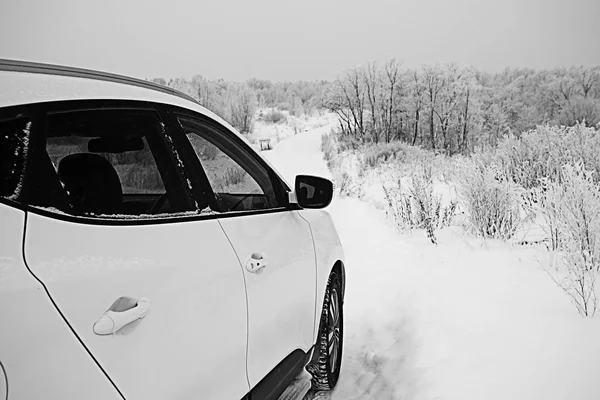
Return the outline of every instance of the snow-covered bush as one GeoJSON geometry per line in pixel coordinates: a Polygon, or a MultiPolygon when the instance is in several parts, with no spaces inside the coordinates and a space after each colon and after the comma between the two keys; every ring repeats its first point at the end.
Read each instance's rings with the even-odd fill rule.
{"type": "Polygon", "coordinates": [[[476,156],[457,160],[456,178],[458,186],[458,190],[462,205],[466,212],[470,227],[475,233],[485,238],[511,239],[522,221],[521,214],[521,197],[523,190],[509,178],[503,169],[494,164],[489,164],[476,156]]]}
{"type": "Polygon", "coordinates": [[[342,148],[342,144],[343,140],[340,134],[333,130],[328,134],[323,134],[321,140],[321,149],[328,168],[331,172],[335,190],[339,191],[339,194],[343,196],[354,196],[362,199],[364,193],[364,178],[357,152],[349,148],[344,150],[342,148]]]}
{"type": "Polygon", "coordinates": [[[286,114],[281,111],[274,109],[270,111],[263,115],[262,119],[266,122],[271,123],[283,123],[287,121],[287,117],[286,114]]]}
{"type": "Polygon", "coordinates": [[[514,182],[527,189],[539,186],[541,179],[548,178],[555,180],[559,179],[562,166],[569,163],[583,162],[585,169],[596,171],[595,181],[600,182],[600,135],[596,129],[579,124],[571,127],[559,127],[539,126],[535,129],[524,133],[520,137],[510,136],[500,142],[494,159],[487,160],[495,162],[505,170],[514,182]]]}
{"type": "Polygon", "coordinates": [[[435,233],[437,229],[450,225],[455,214],[456,208],[456,202],[451,202],[449,206],[442,206],[441,196],[435,196],[433,188],[433,182],[430,169],[425,169],[420,173],[412,173],[407,183],[403,184],[402,179],[398,179],[396,187],[382,185],[386,201],[386,213],[397,225],[401,229],[425,229],[428,236],[432,243],[437,244],[435,233]]]}
{"type": "Polygon", "coordinates": [[[405,159],[406,157],[408,145],[398,141],[394,141],[389,143],[380,143],[367,145],[362,152],[363,154],[363,161],[365,165],[371,168],[377,167],[380,164],[395,158],[400,159],[405,159]]]}
{"type": "Polygon", "coordinates": [[[594,181],[593,172],[585,169],[582,162],[565,165],[561,170],[561,182],[546,181],[546,192],[541,201],[541,210],[548,224],[548,228],[560,233],[556,240],[556,247],[559,252],[556,261],[548,271],[553,280],[568,294],[579,312],[585,316],[593,316],[597,309],[599,293],[596,285],[600,269],[600,188],[594,181]]]}
{"type": "Polygon", "coordinates": [[[364,195],[363,183],[360,177],[355,176],[347,171],[342,171],[338,174],[334,174],[334,185],[339,187],[339,193],[343,196],[354,196],[360,198],[364,195]],[[338,175],[340,178],[336,179],[338,175]]]}
{"type": "Polygon", "coordinates": [[[451,157],[444,154],[438,154],[433,158],[432,163],[432,168],[434,176],[436,176],[439,181],[444,182],[448,184],[452,183],[455,175],[456,163],[457,156],[451,157]]]}
{"type": "Polygon", "coordinates": [[[350,150],[356,150],[360,148],[364,143],[358,138],[354,136],[340,133],[336,133],[336,138],[338,145],[338,152],[342,152],[350,150]]]}
{"type": "Polygon", "coordinates": [[[230,92],[226,103],[229,109],[226,120],[230,121],[231,124],[243,134],[251,134],[254,128],[254,118],[257,102],[256,95],[247,85],[243,85],[230,92]]]}
{"type": "Polygon", "coordinates": [[[541,227],[547,237],[549,250],[554,251],[559,250],[560,238],[559,224],[558,221],[561,203],[561,193],[557,190],[549,190],[549,188],[555,189],[558,183],[546,178],[541,180],[541,186],[531,190],[532,197],[536,198],[537,202],[533,204],[527,204],[533,212],[539,214],[543,220],[541,227]]]}
{"type": "Polygon", "coordinates": [[[425,165],[430,171],[430,176],[437,180],[449,183],[451,178],[454,164],[451,157],[441,154],[436,154],[432,151],[398,141],[394,141],[389,143],[380,143],[376,144],[372,143],[364,144],[359,147],[358,151],[361,155],[360,161],[360,170],[364,173],[370,170],[375,170],[384,165],[393,167],[398,176],[411,176],[416,173],[421,173],[425,165]]]}
{"type": "Polygon", "coordinates": [[[334,139],[334,133],[325,133],[322,135],[321,148],[322,152],[325,160],[329,169],[332,169],[333,158],[337,153],[337,151],[334,139]]]}

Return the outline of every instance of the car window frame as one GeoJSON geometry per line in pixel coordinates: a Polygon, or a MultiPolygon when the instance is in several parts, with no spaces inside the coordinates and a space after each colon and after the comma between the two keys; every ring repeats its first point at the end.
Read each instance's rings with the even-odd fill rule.
{"type": "MultiPolygon", "coordinates": [[[[178,154],[184,162],[184,167],[181,173],[191,181],[191,199],[195,200],[207,196],[208,203],[217,209],[217,201],[204,171],[199,160],[176,119],[174,112],[194,118],[202,119],[216,124],[222,132],[237,143],[268,171],[275,188],[279,191],[283,201],[288,206],[277,208],[221,213],[215,212],[180,215],[174,214],[159,218],[106,219],[87,216],[78,216],[55,210],[34,206],[20,200],[16,201],[0,196],[0,203],[28,212],[59,220],[81,224],[115,226],[132,226],[153,225],[225,218],[270,213],[284,212],[297,210],[293,203],[289,202],[288,193],[292,191],[288,186],[270,166],[249,146],[233,132],[209,116],[202,113],[188,108],[167,103],[163,103],[140,100],[64,100],[56,102],[37,102],[0,108],[0,117],[7,116],[12,119],[15,115],[15,111],[20,111],[32,117],[31,138],[43,138],[42,146],[45,154],[46,119],[43,107],[49,104],[75,101],[80,102],[91,102],[109,104],[131,104],[137,106],[145,104],[157,111],[165,123],[165,131],[169,135],[178,154]],[[204,183],[202,178],[204,174],[204,183]]],[[[28,184],[27,164],[23,184],[25,189],[28,184]]],[[[26,164],[30,162],[31,158],[27,157],[26,164]]]]}
{"type": "MultiPolygon", "coordinates": [[[[163,129],[163,137],[156,138],[152,152],[158,151],[158,155],[155,158],[157,169],[174,173],[174,178],[178,180],[177,184],[163,180],[166,192],[175,196],[181,198],[182,204],[189,208],[188,212],[196,210],[194,209],[196,202],[187,183],[187,178],[185,175],[185,170],[180,166],[180,162],[169,148],[169,135],[165,127],[165,121],[156,105],[142,101],[104,100],[70,100],[68,101],[47,103],[44,109],[47,121],[50,114],[64,112],[118,110],[125,111],[129,110],[136,111],[146,111],[155,113],[157,118],[163,129]]],[[[46,120],[46,129],[43,136],[43,147],[45,153],[46,151],[46,140],[49,126],[46,120]]],[[[154,217],[141,217],[137,215],[132,215],[131,218],[140,219],[151,219],[154,217]]],[[[97,217],[107,219],[119,219],[108,217],[97,217]]]]}
{"type": "Polygon", "coordinates": [[[265,169],[274,191],[278,202],[283,205],[278,207],[261,209],[236,211],[226,211],[218,213],[222,217],[279,212],[292,210],[288,195],[291,190],[280,178],[274,170],[245,142],[227,127],[209,116],[186,108],[170,105],[167,110],[171,117],[172,122],[176,130],[177,143],[180,154],[184,154],[187,159],[191,159],[188,163],[191,170],[188,175],[200,175],[199,179],[192,179],[193,187],[195,182],[202,186],[196,189],[201,193],[210,192],[213,196],[212,200],[217,208],[219,208],[217,199],[206,173],[193,147],[187,138],[185,132],[179,123],[177,117],[180,116],[197,120],[201,123],[208,125],[223,136],[225,140],[231,142],[248,156],[265,169]],[[208,185],[209,189],[202,187],[208,185]]]}
{"type": "Polygon", "coordinates": [[[191,183],[191,189],[195,198],[205,198],[211,210],[218,210],[219,207],[217,199],[205,171],[188,141],[183,130],[180,126],[173,108],[173,106],[163,105],[162,110],[167,121],[166,128],[173,142],[173,145],[181,158],[184,160],[184,165],[185,173],[191,183]]]}
{"type": "Polygon", "coordinates": [[[29,135],[29,144],[27,158],[23,169],[22,190],[17,198],[0,197],[0,202],[23,211],[35,213],[56,219],[79,223],[97,225],[147,225],[178,222],[197,218],[206,219],[214,215],[201,215],[196,194],[186,175],[186,169],[175,144],[167,142],[169,137],[173,142],[172,134],[176,133],[169,126],[169,117],[165,111],[164,104],[138,100],[115,100],[80,99],[33,103],[0,108],[0,119],[11,119],[24,116],[29,118],[32,123],[29,135]],[[184,192],[186,200],[193,209],[188,211],[145,217],[134,215],[122,218],[71,214],[55,208],[31,204],[36,200],[27,197],[30,188],[35,187],[36,170],[40,161],[40,157],[47,157],[49,163],[49,159],[46,149],[46,138],[48,130],[48,115],[53,112],[62,111],[77,111],[88,109],[126,109],[154,111],[164,128],[165,139],[161,139],[161,156],[169,159],[163,162],[170,164],[180,181],[180,185],[184,192]]]}

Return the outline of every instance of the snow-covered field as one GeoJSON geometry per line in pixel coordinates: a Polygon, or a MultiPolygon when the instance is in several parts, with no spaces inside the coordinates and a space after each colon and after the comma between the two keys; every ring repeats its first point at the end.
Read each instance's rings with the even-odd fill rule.
{"type": "MultiPolygon", "coordinates": [[[[438,232],[438,246],[433,246],[422,231],[402,235],[386,218],[384,213],[365,202],[350,198],[336,198],[329,209],[335,221],[346,251],[347,286],[345,304],[345,335],[342,374],[336,390],[317,398],[344,399],[502,399],[561,399],[600,400],[600,317],[585,320],[579,316],[567,297],[547,276],[542,267],[547,255],[542,248],[520,247],[500,242],[473,238],[455,226],[438,232]]],[[[331,129],[326,125],[291,137],[276,146],[274,150],[261,153],[292,183],[295,173],[307,173],[331,177],[320,153],[321,134],[331,129]]]]}

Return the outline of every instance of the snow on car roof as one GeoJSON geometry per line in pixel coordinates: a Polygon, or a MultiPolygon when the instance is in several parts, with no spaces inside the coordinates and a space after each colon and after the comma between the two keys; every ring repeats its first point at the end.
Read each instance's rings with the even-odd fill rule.
{"type": "Polygon", "coordinates": [[[193,97],[170,87],[145,80],[101,71],[59,65],[17,60],[5,59],[0,59],[0,71],[6,71],[35,74],[82,78],[102,81],[107,82],[114,82],[131,86],[140,87],[186,99],[194,103],[198,103],[193,97]]]}
{"type": "Polygon", "coordinates": [[[33,103],[67,100],[104,99],[139,100],[166,103],[193,109],[205,113],[207,110],[199,104],[174,95],[144,87],[111,81],[89,78],[82,76],[63,76],[44,73],[33,73],[29,72],[0,70],[0,89],[2,93],[0,100],[0,107],[33,103]]]}

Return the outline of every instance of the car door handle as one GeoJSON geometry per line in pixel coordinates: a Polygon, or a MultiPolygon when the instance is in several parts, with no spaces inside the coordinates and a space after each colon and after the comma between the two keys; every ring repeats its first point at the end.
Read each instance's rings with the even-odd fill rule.
{"type": "Polygon", "coordinates": [[[265,253],[253,253],[246,259],[245,264],[246,269],[251,273],[255,273],[261,270],[268,265],[268,261],[267,257],[265,253]]]}
{"type": "Polygon", "coordinates": [[[150,309],[150,299],[143,297],[136,301],[136,300],[130,297],[120,297],[110,307],[94,324],[93,329],[94,333],[98,335],[108,335],[116,333],[125,326],[133,322],[146,316],[150,309]]]}

